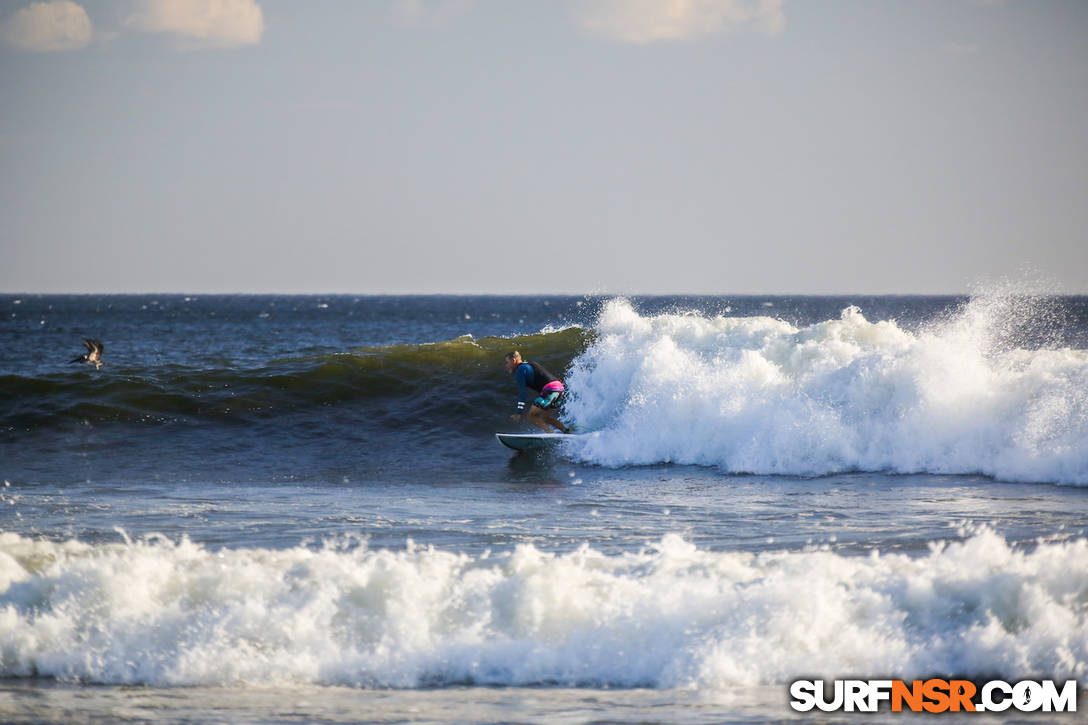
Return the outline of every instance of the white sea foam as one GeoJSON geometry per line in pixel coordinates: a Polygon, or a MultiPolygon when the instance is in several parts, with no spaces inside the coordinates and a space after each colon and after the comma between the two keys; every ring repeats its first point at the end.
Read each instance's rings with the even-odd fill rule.
{"type": "Polygon", "coordinates": [[[801,328],[771,317],[709,317],[695,313],[641,316],[624,300],[613,300],[602,309],[595,343],[573,363],[567,384],[573,393],[566,409],[573,420],[601,431],[573,453],[604,466],[671,462],[719,466],[731,472],[815,475],[854,470],[955,474],[981,473],[1009,480],[1088,485],[1088,350],[1023,348],[1015,344],[1026,330],[1036,336],[1046,307],[1035,298],[979,295],[948,320],[917,331],[907,331],[892,321],[870,322],[856,306],[843,310],[840,318],[801,328]]]}
{"type": "Polygon", "coordinates": [[[1011,546],[993,531],[982,529],[914,558],[877,553],[847,557],[825,550],[752,554],[704,551],[671,534],[645,550],[608,557],[588,547],[557,556],[526,545],[500,555],[469,556],[430,549],[370,550],[364,545],[211,551],[188,541],[158,539],[97,545],[33,540],[9,533],[0,535],[0,677],[43,675],[84,681],[165,685],[315,683],[397,687],[464,682],[511,685],[544,684],[722,688],[756,684],[782,684],[796,677],[856,675],[918,677],[944,673],[974,676],[1088,678],[1088,539],[1042,542],[1028,551],[1011,546]]]}

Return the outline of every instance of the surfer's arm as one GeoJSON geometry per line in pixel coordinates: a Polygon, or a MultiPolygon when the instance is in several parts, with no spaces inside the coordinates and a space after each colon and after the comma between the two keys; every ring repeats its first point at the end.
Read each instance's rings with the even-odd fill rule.
{"type": "Polygon", "coordinates": [[[515,376],[517,384],[518,396],[516,407],[517,414],[523,414],[526,410],[529,397],[528,392],[528,382],[533,373],[530,365],[522,364],[517,368],[515,376]]]}

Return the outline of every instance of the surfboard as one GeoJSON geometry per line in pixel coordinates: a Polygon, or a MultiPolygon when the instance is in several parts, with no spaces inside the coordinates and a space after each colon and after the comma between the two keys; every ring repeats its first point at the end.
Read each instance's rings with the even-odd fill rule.
{"type": "Polygon", "coordinates": [[[562,440],[574,440],[584,436],[577,434],[549,433],[496,433],[497,440],[509,448],[520,451],[536,450],[556,443],[562,440]]]}

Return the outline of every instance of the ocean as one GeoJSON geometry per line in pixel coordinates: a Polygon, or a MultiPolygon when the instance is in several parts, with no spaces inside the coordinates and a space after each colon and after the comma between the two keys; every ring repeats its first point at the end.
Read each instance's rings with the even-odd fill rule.
{"type": "MultiPolygon", "coordinates": [[[[1088,298],[1031,294],[1005,287],[961,297],[705,297],[0,295],[0,722],[319,722],[769,722],[806,717],[790,710],[789,682],[802,678],[1074,679],[1088,683],[1088,298]],[[502,358],[512,348],[563,376],[569,390],[562,417],[585,434],[535,454],[516,454],[497,443],[495,432],[526,430],[512,420],[516,391],[502,358]],[[103,341],[105,367],[73,363],[87,337],[103,341]]],[[[821,722],[915,719],[899,714],[823,713],[821,722]]]]}

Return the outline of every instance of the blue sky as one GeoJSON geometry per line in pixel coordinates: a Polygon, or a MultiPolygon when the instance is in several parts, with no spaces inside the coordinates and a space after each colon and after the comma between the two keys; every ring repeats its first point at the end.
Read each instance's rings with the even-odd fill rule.
{"type": "Polygon", "coordinates": [[[997,278],[1042,278],[1051,292],[1088,293],[1088,8],[1085,2],[949,0],[802,2],[783,0],[439,0],[291,1],[283,0],[125,0],[0,2],[0,292],[622,293],[956,293],[997,278]]]}

